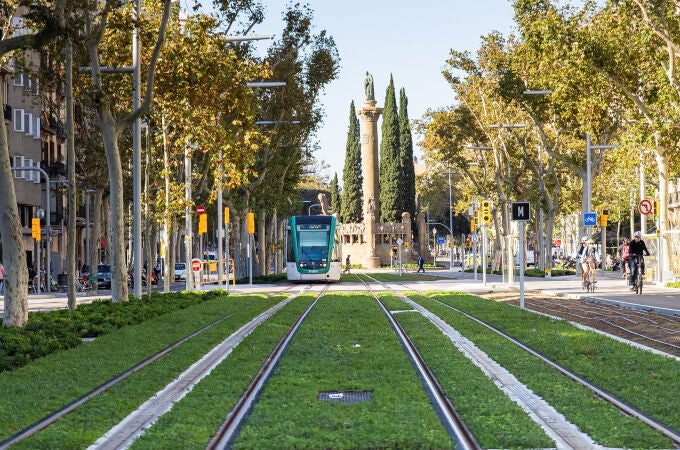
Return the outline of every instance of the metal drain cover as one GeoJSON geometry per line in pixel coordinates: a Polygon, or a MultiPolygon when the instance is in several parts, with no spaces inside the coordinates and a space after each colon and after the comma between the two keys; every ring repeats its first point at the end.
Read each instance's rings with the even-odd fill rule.
{"type": "Polygon", "coordinates": [[[318,393],[317,400],[321,401],[330,402],[350,403],[354,403],[371,400],[372,396],[372,391],[323,391],[318,393]]]}

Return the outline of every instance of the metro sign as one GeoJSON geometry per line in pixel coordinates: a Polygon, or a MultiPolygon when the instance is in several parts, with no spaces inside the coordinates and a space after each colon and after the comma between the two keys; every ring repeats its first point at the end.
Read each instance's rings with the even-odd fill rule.
{"type": "Polygon", "coordinates": [[[530,221],[530,202],[514,202],[511,204],[512,216],[512,221],[530,221]]]}

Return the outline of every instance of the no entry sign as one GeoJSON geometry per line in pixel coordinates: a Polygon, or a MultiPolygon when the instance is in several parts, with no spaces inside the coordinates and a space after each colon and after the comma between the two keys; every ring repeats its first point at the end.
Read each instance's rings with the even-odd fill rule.
{"type": "Polygon", "coordinates": [[[205,214],[205,207],[201,205],[197,206],[196,207],[196,214],[201,215],[205,214]]]}
{"type": "Polygon", "coordinates": [[[195,258],[191,260],[191,265],[192,271],[196,272],[200,272],[202,268],[202,262],[200,259],[196,258],[195,258]]]}

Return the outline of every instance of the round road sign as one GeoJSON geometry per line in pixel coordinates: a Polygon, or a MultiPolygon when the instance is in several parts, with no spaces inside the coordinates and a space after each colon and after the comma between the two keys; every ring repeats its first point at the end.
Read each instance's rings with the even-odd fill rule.
{"type": "Polygon", "coordinates": [[[205,214],[205,207],[201,205],[197,206],[196,207],[196,214],[201,215],[205,214]]]}
{"type": "Polygon", "coordinates": [[[202,268],[202,262],[200,259],[196,258],[195,258],[191,260],[191,265],[192,271],[196,272],[200,272],[202,268]]]}
{"type": "Polygon", "coordinates": [[[645,215],[649,215],[652,211],[652,202],[648,199],[644,199],[639,202],[638,209],[641,214],[645,215]]]}

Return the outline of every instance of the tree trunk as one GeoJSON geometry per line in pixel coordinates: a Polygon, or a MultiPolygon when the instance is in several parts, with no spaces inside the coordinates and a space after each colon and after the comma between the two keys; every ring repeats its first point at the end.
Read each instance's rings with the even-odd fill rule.
{"type": "Polygon", "coordinates": [[[257,238],[258,245],[256,246],[258,258],[257,257],[258,264],[258,268],[256,272],[259,275],[265,275],[268,273],[266,269],[267,267],[267,245],[266,220],[266,211],[262,208],[257,215],[257,224],[256,222],[258,239],[257,238]]]}
{"type": "MultiPolygon", "coordinates": [[[[25,252],[23,246],[22,227],[19,219],[18,210],[9,154],[6,125],[3,123],[0,127],[0,192],[4,193],[0,197],[0,233],[2,240],[2,263],[5,267],[4,284],[4,310],[3,325],[9,327],[23,327],[28,321],[28,275],[25,252]]],[[[4,91],[0,88],[0,103],[5,104],[4,91]]]]}
{"type": "Polygon", "coordinates": [[[99,126],[103,141],[107,162],[110,186],[110,235],[108,239],[111,252],[111,289],[112,301],[116,303],[128,300],[127,272],[125,262],[125,237],[123,183],[123,178],[120,155],[118,147],[116,124],[110,111],[102,109],[100,113],[100,122],[99,126]]]}

